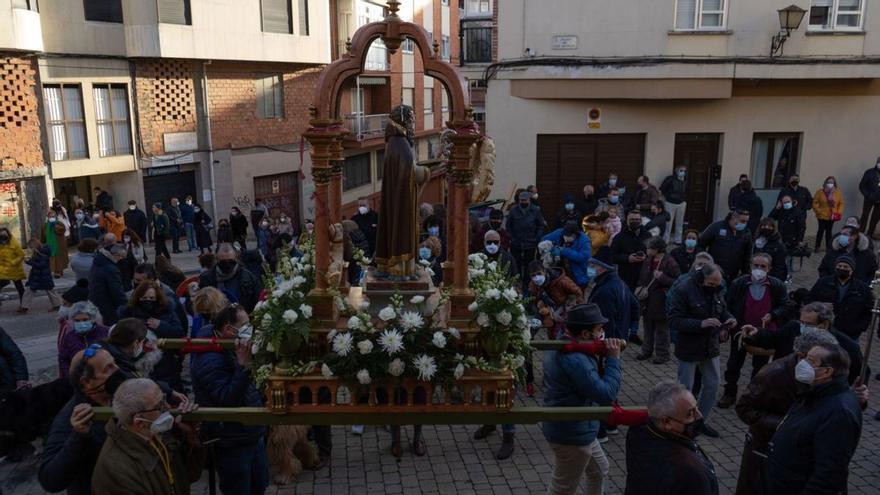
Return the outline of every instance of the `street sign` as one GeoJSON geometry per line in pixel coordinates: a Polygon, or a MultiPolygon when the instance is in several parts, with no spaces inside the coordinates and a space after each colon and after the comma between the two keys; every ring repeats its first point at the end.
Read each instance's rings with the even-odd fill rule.
{"type": "Polygon", "coordinates": [[[552,48],[555,50],[576,50],[578,47],[578,37],[575,35],[554,35],[552,41],[552,48]]]}
{"type": "Polygon", "coordinates": [[[601,129],[601,110],[598,108],[591,108],[588,112],[588,119],[587,123],[589,129],[601,129]]]}

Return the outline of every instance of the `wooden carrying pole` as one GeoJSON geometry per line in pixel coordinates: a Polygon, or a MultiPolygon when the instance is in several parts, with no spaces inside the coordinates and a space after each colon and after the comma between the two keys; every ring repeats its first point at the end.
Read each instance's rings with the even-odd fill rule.
{"type": "MultiPolygon", "coordinates": [[[[208,347],[219,345],[221,348],[230,350],[234,349],[234,339],[169,339],[161,338],[157,340],[157,346],[162,349],[172,350],[189,349],[190,352],[200,352],[199,347],[205,347],[205,350],[213,350],[208,347]]],[[[564,341],[546,340],[535,340],[530,342],[530,345],[536,350],[546,351],[551,350],[561,350],[568,342],[564,341]]]]}

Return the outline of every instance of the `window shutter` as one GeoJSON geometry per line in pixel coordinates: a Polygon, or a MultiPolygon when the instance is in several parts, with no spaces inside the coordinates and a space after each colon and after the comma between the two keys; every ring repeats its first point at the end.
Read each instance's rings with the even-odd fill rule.
{"type": "Polygon", "coordinates": [[[695,29],[695,17],[697,5],[697,0],[677,0],[677,6],[676,21],[675,25],[676,29],[695,29]]]}
{"type": "Polygon", "coordinates": [[[159,18],[159,22],[163,23],[183,25],[187,25],[191,24],[190,15],[190,0],[157,0],[159,18]]]}
{"type": "Polygon", "coordinates": [[[833,3],[833,0],[812,0],[812,6],[815,7],[831,7],[833,3]]]}
{"type": "Polygon", "coordinates": [[[258,78],[255,82],[255,89],[257,108],[257,117],[263,119],[267,118],[267,114],[265,102],[265,92],[266,94],[265,79],[263,78],[258,78]]]}
{"type": "Polygon", "coordinates": [[[268,32],[288,34],[292,33],[290,5],[290,0],[262,0],[261,5],[262,13],[263,31],[268,32]]]}
{"type": "Polygon", "coordinates": [[[298,0],[298,16],[299,26],[298,34],[302,36],[309,36],[309,15],[308,0],[298,0]]]}
{"type": "Polygon", "coordinates": [[[272,92],[273,108],[272,117],[277,118],[283,118],[283,82],[281,76],[271,76],[272,86],[272,92]]]}
{"type": "Polygon", "coordinates": [[[84,0],[84,12],[86,20],[97,21],[123,23],[123,17],[122,0],[84,0]]]}

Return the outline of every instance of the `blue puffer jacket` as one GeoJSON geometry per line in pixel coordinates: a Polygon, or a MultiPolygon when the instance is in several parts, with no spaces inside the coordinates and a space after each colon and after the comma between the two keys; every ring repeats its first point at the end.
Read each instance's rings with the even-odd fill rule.
{"type": "Polygon", "coordinates": [[[616,338],[627,339],[631,325],[639,320],[640,306],[638,301],[619,276],[617,271],[612,270],[599,275],[595,278],[595,285],[589,297],[588,302],[597,304],[601,310],[602,314],[609,320],[604,327],[607,338],[616,338]]]}
{"type": "Polygon", "coordinates": [[[541,241],[551,241],[554,245],[559,247],[559,254],[563,259],[568,260],[571,274],[576,284],[582,287],[586,286],[590,282],[587,272],[587,268],[591,255],[591,242],[589,237],[582,232],[578,232],[576,237],[571,247],[564,247],[563,230],[560,228],[544,236],[541,241]]]}
{"type": "MultiPolygon", "coordinates": [[[[248,371],[237,363],[233,352],[225,350],[221,352],[193,353],[191,359],[191,379],[196,401],[201,407],[264,407],[265,403],[248,371]]],[[[202,429],[204,438],[219,437],[221,446],[251,445],[257,442],[267,432],[264,426],[247,426],[240,423],[225,422],[223,423],[206,423],[202,429]]],[[[197,338],[209,338],[213,336],[213,325],[205,325],[198,332],[197,338]]]]}
{"type": "MultiPolygon", "coordinates": [[[[544,405],[548,407],[578,407],[600,405],[608,406],[615,400],[619,390],[621,378],[621,362],[619,358],[608,357],[605,362],[604,376],[600,375],[597,361],[592,357],[578,353],[564,353],[550,351],[544,353],[544,405]]],[[[544,422],[542,426],[545,438],[549,442],[563,445],[584,446],[591,444],[596,438],[600,422],[594,420],[577,421],[544,422]]]]}
{"type": "Polygon", "coordinates": [[[26,286],[33,290],[52,290],[55,286],[53,276],[50,267],[50,250],[49,246],[42,246],[39,250],[34,253],[33,256],[25,261],[31,268],[27,279],[26,286]]]}
{"type": "Polygon", "coordinates": [[[126,290],[122,278],[122,274],[115,262],[107,257],[102,251],[95,256],[89,281],[89,300],[98,307],[103,319],[103,323],[109,327],[118,321],[117,309],[128,301],[125,296],[126,290]]]}

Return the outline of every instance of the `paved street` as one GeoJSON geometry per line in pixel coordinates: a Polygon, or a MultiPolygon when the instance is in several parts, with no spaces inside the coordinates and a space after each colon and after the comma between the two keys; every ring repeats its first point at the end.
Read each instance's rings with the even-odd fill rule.
{"type": "MultiPolygon", "coordinates": [[[[551,472],[552,456],[538,425],[518,426],[516,452],[510,460],[496,461],[493,453],[500,443],[500,431],[486,441],[474,442],[470,436],[475,427],[435,426],[424,428],[429,454],[419,459],[408,453],[398,462],[388,452],[391,436],[380,428],[368,427],[362,438],[352,435],[346,427],[334,427],[334,449],[331,467],[317,473],[305,472],[295,486],[272,487],[269,493],[286,494],[392,493],[524,494],[545,492],[551,472]]],[[[30,316],[15,316],[8,302],[2,309],[0,324],[12,333],[28,355],[32,369],[44,379],[52,374],[55,328],[50,316],[43,313],[46,303],[44,297],[30,316]]],[[[723,493],[732,493],[737,475],[745,429],[732,410],[715,410],[710,421],[723,436],[717,440],[701,437],[700,444],[714,462],[723,493]]],[[[876,494],[880,469],[880,422],[874,420],[873,415],[880,407],[879,390],[872,390],[871,406],[866,414],[860,446],[850,466],[850,494],[876,494]]],[[[631,349],[624,354],[624,379],[619,399],[622,404],[643,404],[650,387],[659,380],[675,378],[675,363],[660,366],[634,360],[636,352],[631,349]]],[[[3,493],[19,495],[44,493],[35,480],[36,460],[32,457],[17,465],[0,462],[0,483],[3,493]]],[[[611,463],[607,493],[622,493],[625,483],[625,427],[620,434],[612,437],[604,446],[611,463]]],[[[796,277],[794,287],[811,286],[821,254],[813,257],[796,277]]],[[[518,403],[525,405],[540,405],[540,386],[535,399],[520,397],[518,403]]],[[[194,493],[207,493],[206,476],[195,487],[194,493]]],[[[535,356],[538,385],[541,381],[540,353],[535,356]]],[[[880,371],[880,360],[875,352],[871,360],[872,368],[880,371]]],[[[741,384],[745,385],[750,369],[748,363],[743,371],[741,384]]]]}

